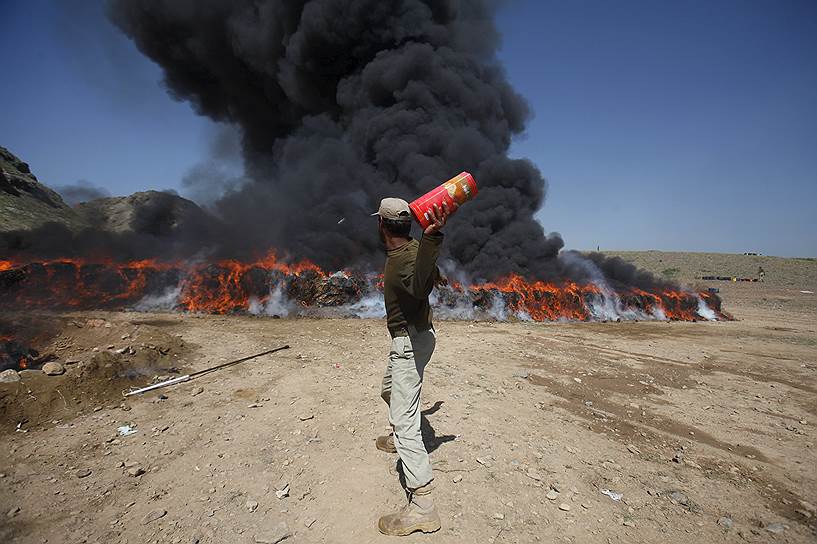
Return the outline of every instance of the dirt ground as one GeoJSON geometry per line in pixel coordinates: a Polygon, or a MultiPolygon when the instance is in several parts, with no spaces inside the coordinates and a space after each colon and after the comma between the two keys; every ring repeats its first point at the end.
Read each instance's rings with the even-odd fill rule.
{"type": "MultiPolygon", "coordinates": [[[[423,430],[436,475],[435,500],[444,525],[438,534],[404,537],[405,542],[602,542],[814,542],[817,536],[817,449],[817,297],[817,275],[813,261],[804,270],[778,282],[770,271],[764,284],[715,283],[736,321],[715,323],[628,323],[564,324],[439,322],[438,349],[425,375],[423,430]],[[623,495],[614,501],[603,490],[623,495]]],[[[378,393],[389,341],[382,320],[328,319],[318,320],[124,313],[83,313],[40,318],[61,323],[47,348],[64,347],[59,360],[76,359],[61,377],[27,372],[20,383],[0,385],[0,543],[172,543],[275,542],[286,524],[287,543],[375,543],[391,541],[377,532],[377,518],[401,505],[404,498],[395,474],[396,457],[374,449],[374,439],[387,429],[386,408],[378,393]],[[292,348],[155,393],[122,399],[121,389],[149,384],[155,376],[175,376],[283,344],[292,348]],[[117,427],[132,425],[137,433],[119,437],[117,427]]]]}

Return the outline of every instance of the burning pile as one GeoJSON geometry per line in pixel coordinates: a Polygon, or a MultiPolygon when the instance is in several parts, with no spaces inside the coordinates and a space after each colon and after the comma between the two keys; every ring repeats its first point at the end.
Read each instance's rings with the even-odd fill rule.
{"type": "MultiPolygon", "coordinates": [[[[362,317],[379,317],[383,315],[381,278],[377,275],[346,272],[328,273],[308,261],[286,264],[270,255],[253,262],[228,260],[211,263],[166,263],[146,261],[96,263],[65,259],[22,264],[0,261],[0,309],[104,309],[165,310],[219,314],[248,313],[274,315],[309,315],[319,308],[333,315],[354,315],[362,317]]],[[[591,283],[529,281],[517,275],[510,275],[496,282],[466,285],[455,282],[448,286],[438,288],[433,295],[436,315],[443,318],[525,319],[533,321],[643,319],[691,320],[724,318],[718,297],[713,294],[674,289],[646,290],[622,286],[612,287],[606,283],[591,283]]]]}
{"type": "Polygon", "coordinates": [[[4,335],[0,335],[0,371],[9,369],[20,370],[31,368],[39,368],[44,361],[40,359],[40,354],[35,350],[27,347],[17,342],[10,336],[4,335]]]}
{"type": "MultiPolygon", "coordinates": [[[[325,315],[324,308],[337,315],[382,316],[380,277],[365,271],[378,270],[383,251],[370,214],[385,195],[412,199],[460,171],[470,171],[479,182],[479,196],[446,225],[441,258],[469,279],[434,292],[436,317],[550,320],[667,319],[722,318],[719,298],[666,283],[616,258],[567,252],[560,234],[545,232],[535,216],[544,203],[548,185],[534,163],[507,155],[514,137],[523,134],[530,111],[524,99],[511,87],[497,58],[499,35],[493,20],[496,3],[483,0],[444,2],[408,0],[283,1],[271,0],[200,1],[191,3],[114,0],[107,4],[110,18],[141,51],[161,67],[169,93],[236,133],[244,170],[240,179],[220,179],[215,168],[193,169],[182,183],[207,209],[175,195],[153,192],[86,203],[82,216],[61,226],[51,222],[22,229],[18,216],[6,218],[13,229],[0,233],[0,252],[8,261],[0,261],[0,308],[172,310],[224,314],[240,312],[274,315],[325,315]],[[271,246],[300,260],[294,264],[258,255],[271,246]],[[214,256],[209,263],[193,261],[200,255],[214,256]]],[[[8,210],[19,210],[20,186],[25,186],[45,218],[54,219],[58,196],[43,192],[23,162],[7,160],[0,189],[18,198],[8,210]]],[[[215,167],[222,152],[213,150],[215,167]]]]}

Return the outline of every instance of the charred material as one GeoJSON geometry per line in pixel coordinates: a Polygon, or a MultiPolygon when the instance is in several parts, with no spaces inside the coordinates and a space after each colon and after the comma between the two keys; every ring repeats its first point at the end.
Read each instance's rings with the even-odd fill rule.
{"type": "MultiPolygon", "coordinates": [[[[259,312],[276,294],[294,308],[337,308],[351,306],[383,290],[378,276],[339,272],[329,274],[308,263],[286,265],[269,258],[253,263],[227,261],[205,264],[163,264],[143,261],[120,264],[107,264],[60,261],[27,264],[0,271],[0,309],[158,309],[143,301],[170,292],[174,300],[165,308],[179,311],[221,314],[246,313],[278,313],[267,311],[259,312]]],[[[570,320],[647,319],[689,320],[725,318],[716,294],[657,288],[650,291],[637,289],[600,287],[594,284],[532,282],[512,274],[501,281],[467,286],[457,285],[439,288],[435,291],[436,306],[442,310],[441,317],[473,319],[528,319],[536,321],[570,320]],[[707,308],[706,315],[699,314],[702,303],[707,308]]]]}
{"type": "Polygon", "coordinates": [[[38,351],[21,344],[9,337],[0,337],[0,371],[9,369],[18,370],[39,368],[51,358],[49,357],[41,357],[38,351]]]}

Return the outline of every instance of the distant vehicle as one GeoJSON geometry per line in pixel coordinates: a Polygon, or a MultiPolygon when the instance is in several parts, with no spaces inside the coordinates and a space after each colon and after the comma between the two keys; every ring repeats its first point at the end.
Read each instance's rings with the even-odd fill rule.
{"type": "Polygon", "coordinates": [[[748,256],[762,256],[762,253],[750,252],[744,252],[743,255],[748,256]]]}

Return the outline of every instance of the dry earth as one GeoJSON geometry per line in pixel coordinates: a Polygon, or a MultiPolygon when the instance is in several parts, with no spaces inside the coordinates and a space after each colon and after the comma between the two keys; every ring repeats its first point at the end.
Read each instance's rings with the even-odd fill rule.
{"type": "MultiPolygon", "coordinates": [[[[817,449],[817,298],[817,274],[814,262],[804,261],[805,268],[784,281],[768,268],[765,284],[719,284],[727,307],[739,320],[720,323],[631,323],[557,324],[440,322],[438,351],[427,371],[424,392],[424,434],[436,472],[435,499],[444,523],[439,534],[406,537],[405,542],[612,542],[814,542],[817,534],[817,449]],[[606,488],[624,496],[618,502],[600,492],[606,488]]],[[[320,320],[121,313],[86,313],[42,318],[64,323],[47,347],[78,360],[63,376],[25,375],[19,384],[0,384],[2,434],[0,442],[0,542],[39,543],[231,543],[274,542],[283,522],[292,534],[284,543],[374,543],[391,541],[376,531],[377,517],[402,505],[393,456],[375,450],[373,438],[386,430],[386,410],[378,395],[388,340],[382,320],[320,320]],[[175,368],[195,370],[285,343],[290,349],[142,397],[120,398],[122,367],[139,367],[126,384],[147,385],[153,373],[172,375],[175,368]],[[82,372],[90,380],[90,368],[98,375],[95,387],[83,389],[82,372]],[[117,436],[117,426],[134,425],[136,434],[117,436]],[[114,351],[132,345],[135,355],[114,351]],[[276,495],[287,484],[288,496],[276,495]]],[[[695,256],[667,266],[694,280],[695,256]]]]}

